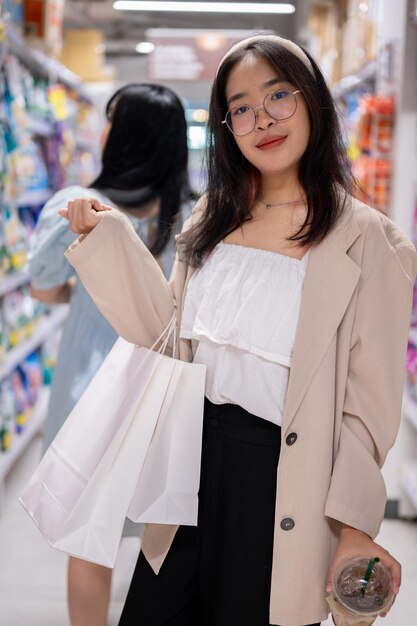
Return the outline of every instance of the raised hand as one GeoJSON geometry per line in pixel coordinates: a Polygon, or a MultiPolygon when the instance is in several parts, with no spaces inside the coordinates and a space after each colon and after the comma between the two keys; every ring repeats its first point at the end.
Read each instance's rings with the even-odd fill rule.
{"type": "Polygon", "coordinates": [[[99,222],[106,211],[113,210],[110,206],[102,204],[96,199],[92,198],[80,198],[68,202],[67,208],[60,209],[59,214],[63,217],[68,220],[71,230],[76,233],[85,235],[91,232],[99,222]]]}

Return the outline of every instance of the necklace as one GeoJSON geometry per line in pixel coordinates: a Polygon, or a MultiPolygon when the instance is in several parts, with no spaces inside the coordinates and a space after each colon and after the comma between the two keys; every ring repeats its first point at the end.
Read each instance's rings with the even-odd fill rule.
{"type": "Polygon", "coordinates": [[[299,205],[304,204],[304,202],[301,198],[293,201],[282,202],[273,204],[264,202],[263,200],[259,198],[259,202],[260,202],[268,209],[279,206],[288,206],[299,205]]]}

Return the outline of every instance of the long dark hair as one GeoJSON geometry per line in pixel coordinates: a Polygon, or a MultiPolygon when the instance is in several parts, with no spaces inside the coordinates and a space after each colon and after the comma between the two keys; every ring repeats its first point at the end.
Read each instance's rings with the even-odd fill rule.
{"type": "Polygon", "coordinates": [[[183,105],[174,92],[167,87],[155,84],[129,84],[118,90],[107,103],[106,116],[111,123],[111,128],[103,151],[101,173],[90,186],[99,190],[121,208],[138,208],[153,200],[160,199],[160,211],[158,219],[157,236],[150,249],[153,254],[159,254],[167,244],[182,202],[194,197],[190,189],[187,170],[188,153],[187,140],[187,127],[183,105]]]}
{"type": "Polygon", "coordinates": [[[312,57],[304,50],[312,65],[314,75],[300,59],[279,43],[260,36],[256,41],[250,41],[227,56],[220,65],[212,89],[209,116],[207,160],[208,178],[206,205],[201,219],[178,239],[181,257],[193,265],[200,265],[205,255],[227,235],[251,217],[251,206],[259,194],[260,173],[241,153],[232,135],[222,123],[227,111],[226,94],[227,81],[232,68],[250,52],[268,62],[278,75],[302,91],[308,108],[311,130],[307,147],[300,161],[298,174],[300,183],[305,192],[308,210],[305,224],[291,239],[302,245],[318,243],[329,233],[342,213],[347,193],[355,195],[356,185],[346,153],[336,106],[319,68],[312,57]]]}

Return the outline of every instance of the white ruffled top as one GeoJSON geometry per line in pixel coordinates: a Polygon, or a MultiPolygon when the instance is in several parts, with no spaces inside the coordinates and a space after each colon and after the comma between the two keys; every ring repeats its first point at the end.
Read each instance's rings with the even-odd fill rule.
{"type": "Polygon", "coordinates": [[[180,337],[192,340],[194,361],[207,365],[206,395],[210,401],[216,404],[230,403],[239,405],[251,413],[281,426],[303,286],[308,258],[308,253],[300,260],[278,253],[221,242],[216,246],[202,267],[195,272],[188,283],[180,332],[180,337]]]}

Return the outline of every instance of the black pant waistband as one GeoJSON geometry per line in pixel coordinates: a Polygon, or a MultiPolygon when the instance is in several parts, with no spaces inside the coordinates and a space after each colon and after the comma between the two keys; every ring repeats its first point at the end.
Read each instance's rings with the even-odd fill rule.
{"type": "Polygon", "coordinates": [[[205,397],[204,416],[204,428],[206,432],[211,432],[216,431],[220,434],[232,437],[250,443],[257,445],[268,445],[275,446],[280,444],[281,436],[281,427],[269,421],[250,413],[238,405],[232,404],[214,404],[205,397]]]}

